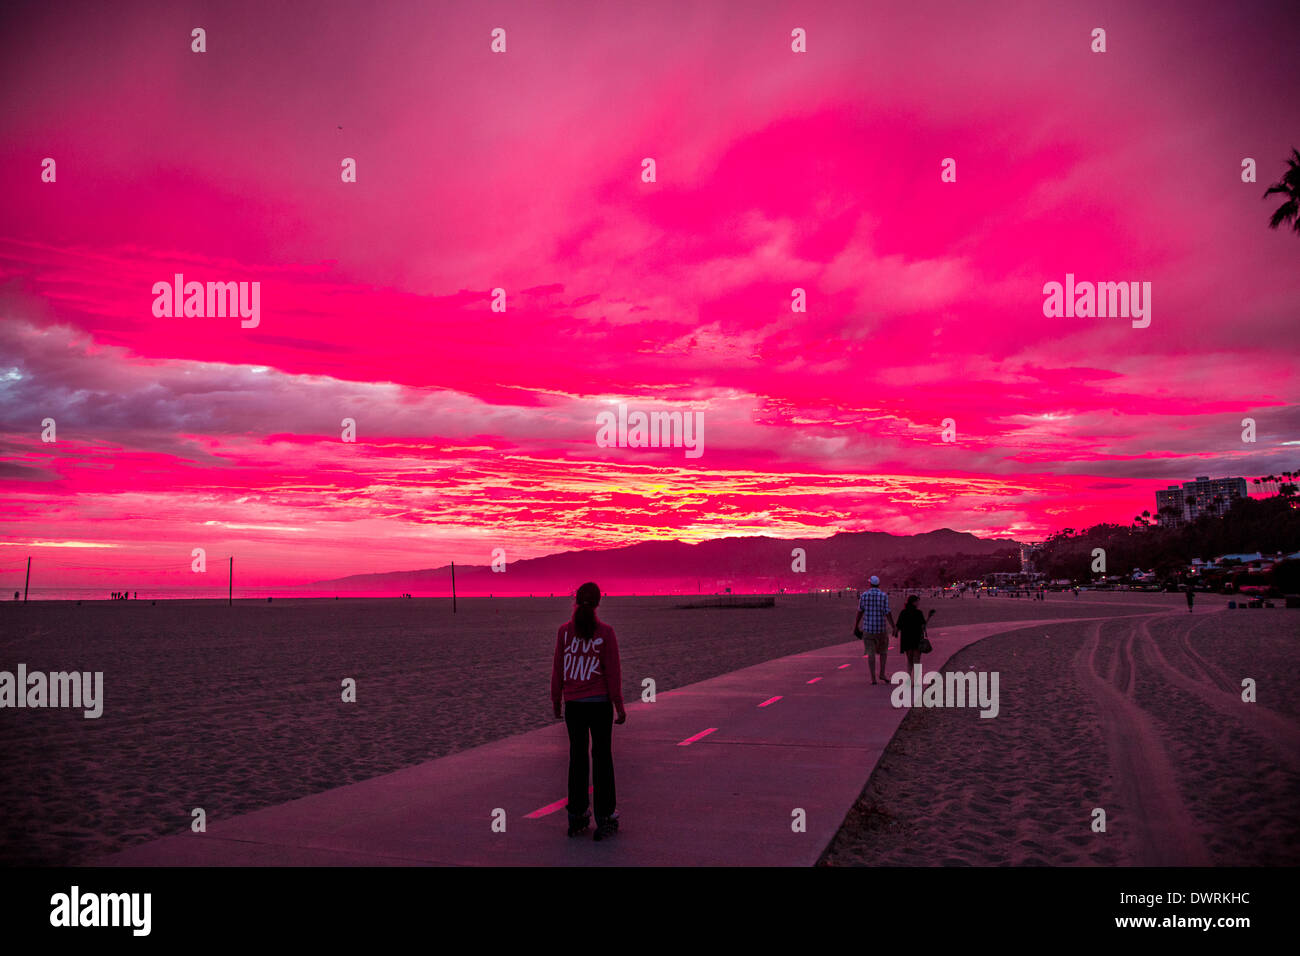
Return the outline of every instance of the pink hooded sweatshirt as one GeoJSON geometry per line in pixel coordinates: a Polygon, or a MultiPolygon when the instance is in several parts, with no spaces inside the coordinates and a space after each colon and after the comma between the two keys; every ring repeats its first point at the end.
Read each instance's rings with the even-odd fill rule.
{"type": "Polygon", "coordinates": [[[570,701],[605,694],[620,714],[625,709],[622,695],[620,658],[615,632],[608,624],[597,621],[593,638],[585,641],[578,637],[573,622],[569,621],[558,629],[551,681],[551,695],[553,703],[558,705],[561,700],[570,701]]]}

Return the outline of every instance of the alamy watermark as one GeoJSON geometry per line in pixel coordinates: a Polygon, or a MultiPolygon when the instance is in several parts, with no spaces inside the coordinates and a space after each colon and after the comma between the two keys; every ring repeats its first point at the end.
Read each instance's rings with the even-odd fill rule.
{"type": "Polygon", "coordinates": [[[98,719],[103,713],[103,672],[52,672],[48,674],[38,671],[28,672],[25,664],[19,662],[16,673],[0,670],[0,708],[82,708],[86,719],[98,719]]]}
{"type": "Polygon", "coordinates": [[[155,318],[186,317],[240,317],[242,328],[256,328],[260,322],[260,281],[212,282],[185,281],[182,273],[176,273],[171,283],[164,280],[153,283],[152,292],[155,298],[151,312],[155,318]]]}
{"type": "Polygon", "coordinates": [[[151,931],[151,893],[145,892],[102,893],[82,892],[78,885],[72,885],[68,893],[56,893],[51,896],[50,925],[56,927],[124,927],[132,929],[133,936],[148,936],[151,931]]]}
{"type": "Polygon", "coordinates": [[[1151,281],[1105,282],[1075,281],[1074,273],[1066,273],[1064,284],[1053,281],[1045,283],[1042,290],[1044,295],[1043,314],[1049,318],[1067,317],[1098,318],[1116,317],[1132,319],[1132,328],[1147,328],[1151,323],[1151,281]]]}
{"type": "Polygon", "coordinates": [[[686,449],[686,458],[700,458],[703,453],[703,411],[644,411],[637,409],[629,410],[627,404],[619,403],[617,412],[603,411],[596,415],[597,426],[596,441],[600,447],[623,447],[640,448],[678,447],[686,449]]]}
{"type": "Polygon", "coordinates": [[[999,711],[999,672],[952,671],[944,672],[933,671],[923,674],[921,664],[916,664],[911,675],[904,671],[898,671],[891,676],[890,681],[895,686],[891,694],[891,703],[895,708],[906,707],[929,708],[980,707],[980,718],[995,718],[999,711]]]}

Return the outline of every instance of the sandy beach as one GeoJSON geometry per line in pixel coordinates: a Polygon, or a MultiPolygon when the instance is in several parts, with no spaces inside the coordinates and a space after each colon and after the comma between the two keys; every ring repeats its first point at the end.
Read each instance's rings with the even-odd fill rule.
{"type": "MultiPolygon", "coordinates": [[[[555,628],[568,617],[567,599],[464,599],[454,618],[445,600],[360,599],[259,602],[101,602],[12,605],[0,609],[0,669],[104,671],[104,715],[94,721],[68,710],[5,710],[0,721],[0,860],[7,864],[68,864],[188,828],[193,807],[224,818],[354,782],[549,724],[547,685],[555,628]],[[357,704],[340,703],[340,681],[357,679],[357,704]]],[[[1003,672],[1002,711],[997,720],[979,720],[972,711],[910,713],[826,859],[832,863],[1145,863],[1151,855],[1121,824],[1140,806],[1149,828],[1171,811],[1211,862],[1281,862],[1295,857],[1295,692],[1282,681],[1300,617],[1280,610],[1207,613],[1227,601],[1208,597],[1196,614],[1110,621],[1003,635],[972,646],[953,663],[1003,672]],[[1149,751],[1107,747],[1131,715],[1129,707],[1145,712],[1177,787],[1139,787],[1117,770],[1149,751]],[[1260,682],[1261,703],[1238,715],[1224,686],[1240,673],[1260,682]],[[1088,815],[1094,805],[1108,808],[1112,834],[1091,835],[1088,815]],[[1135,675],[1128,690],[1107,696],[1099,686],[1119,673],[1135,675]]],[[[608,597],[600,613],[619,633],[629,700],[649,677],[659,692],[849,638],[855,607],[853,597],[782,595],[773,609],[677,610],[682,598],[608,597]]],[[[1172,595],[1084,595],[1077,598],[929,600],[939,625],[1178,610],[1172,595]]]]}
{"type": "Polygon", "coordinates": [[[1001,710],[997,719],[979,719],[973,711],[932,709],[908,713],[822,863],[826,865],[1072,865],[1217,866],[1296,865],[1300,855],[1300,694],[1293,679],[1300,615],[1280,608],[1206,612],[1226,605],[1224,598],[1207,597],[1192,615],[1177,607],[1160,616],[1027,629],[987,639],[960,651],[943,670],[998,670],[1001,675],[1001,710]],[[1259,689],[1256,704],[1241,702],[1241,679],[1253,677],[1259,689]],[[1107,813],[1107,833],[1092,832],[1092,812],[1100,806],[1107,813]]]}

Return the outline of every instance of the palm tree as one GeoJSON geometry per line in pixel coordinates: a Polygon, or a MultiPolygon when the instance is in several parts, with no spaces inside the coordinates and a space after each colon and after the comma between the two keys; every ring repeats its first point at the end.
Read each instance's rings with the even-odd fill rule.
{"type": "Polygon", "coordinates": [[[1286,160],[1288,168],[1279,182],[1271,185],[1264,195],[1264,199],[1275,193],[1287,198],[1273,214],[1269,223],[1270,228],[1275,229],[1284,223],[1289,221],[1293,230],[1300,235],[1300,150],[1293,148],[1292,157],[1286,160]]]}

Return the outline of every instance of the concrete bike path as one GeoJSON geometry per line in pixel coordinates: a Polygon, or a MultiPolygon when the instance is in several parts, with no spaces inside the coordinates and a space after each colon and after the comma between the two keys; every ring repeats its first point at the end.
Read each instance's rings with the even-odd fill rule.
{"type": "MultiPolygon", "coordinates": [[[[614,728],[614,759],[621,829],[614,839],[595,843],[590,837],[566,838],[564,812],[568,743],[563,722],[390,773],[229,819],[208,821],[206,834],[186,832],[135,846],[93,862],[118,866],[517,865],[813,866],[838,830],[907,711],[890,706],[891,685],[871,685],[861,642],[853,641],[777,659],[664,693],[646,704],[629,684],[628,723],[614,728]],[[792,828],[796,809],[805,812],[806,832],[792,828]],[[493,816],[505,810],[505,832],[493,831],[493,816]]],[[[1045,630],[1094,617],[984,623],[933,629],[925,671],[938,670],[955,652],[985,637],[1035,627],[1045,630]]],[[[905,660],[895,651],[889,655],[889,673],[905,669],[905,660]]]]}

